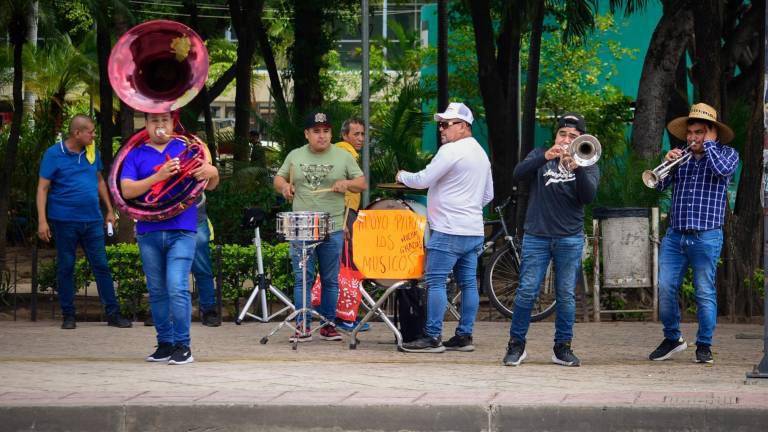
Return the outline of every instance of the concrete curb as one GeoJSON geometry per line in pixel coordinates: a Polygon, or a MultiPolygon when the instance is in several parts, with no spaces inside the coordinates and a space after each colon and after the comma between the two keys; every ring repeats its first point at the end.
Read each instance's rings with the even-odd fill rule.
{"type": "Polygon", "coordinates": [[[56,407],[34,406],[0,407],[0,428],[4,431],[99,431],[133,432],[170,431],[264,431],[268,432],[305,431],[321,432],[358,431],[547,431],[675,431],[764,431],[768,420],[768,410],[712,407],[640,407],[488,406],[439,405],[435,406],[415,406],[405,405],[375,406],[223,405],[193,405],[129,406],[125,405],[56,407]]]}

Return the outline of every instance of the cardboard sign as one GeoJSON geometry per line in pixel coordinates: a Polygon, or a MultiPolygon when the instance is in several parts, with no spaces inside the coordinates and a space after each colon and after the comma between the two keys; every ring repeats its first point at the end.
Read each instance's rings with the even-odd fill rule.
{"type": "Polygon", "coordinates": [[[418,279],[423,276],[425,252],[424,247],[424,233],[426,226],[426,217],[408,210],[391,209],[393,210],[360,210],[353,228],[353,260],[358,269],[366,279],[418,279]]]}

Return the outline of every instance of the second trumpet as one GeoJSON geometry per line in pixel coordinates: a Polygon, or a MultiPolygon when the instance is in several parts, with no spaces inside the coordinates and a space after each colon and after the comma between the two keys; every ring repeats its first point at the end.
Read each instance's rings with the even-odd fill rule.
{"type": "Polygon", "coordinates": [[[670,161],[666,160],[652,170],[647,170],[643,172],[642,177],[643,183],[650,188],[655,188],[659,182],[663,181],[670,173],[672,169],[688,161],[692,155],[689,144],[683,151],[683,154],[678,158],[670,161]]]}

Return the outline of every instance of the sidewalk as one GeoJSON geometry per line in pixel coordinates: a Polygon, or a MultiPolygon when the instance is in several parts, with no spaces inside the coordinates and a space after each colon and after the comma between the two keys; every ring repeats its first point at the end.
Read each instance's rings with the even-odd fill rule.
{"type": "MultiPolygon", "coordinates": [[[[566,368],[550,364],[553,323],[533,323],[528,345],[529,360],[518,368],[500,366],[507,340],[508,323],[479,322],[475,330],[475,353],[407,354],[395,351],[391,334],[378,322],[371,332],[362,333],[359,348],[349,351],[347,342],[314,341],[290,350],[288,329],[281,330],[264,346],[258,340],[275,325],[249,323],[211,328],[192,323],[194,364],[180,366],[146,363],[142,359],[154,349],[154,329],[140,324],[131,329],[108,328],[104,323],[79,323],[75,331],[59,330],[59,322],[0,322],[0,430],[220,430],[392,430],[725,430],[765,430],[768,423],[768,382],[745,382],[745,373],[762,358],[762,339],[737,339],[736,335],[761,335],[763,326],[720,324],[715,335],[715,365],[693,364],[694,347],[666,362],[648,362],[647,355],[661,340],[661,326],[654,323],[600,323],[576,324],[574,350],[583,359],[581,368],[566,368]]],[[[683,331],[689,343],[694,341],[696,324],[686,324],[683,331]]],[[[448,323],[444,335],[451,336],[455,323],[448,323]]]]}

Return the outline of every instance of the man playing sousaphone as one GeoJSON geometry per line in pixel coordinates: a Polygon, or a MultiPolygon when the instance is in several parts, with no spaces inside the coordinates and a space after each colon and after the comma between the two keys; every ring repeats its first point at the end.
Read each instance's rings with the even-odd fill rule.
{"type": "MultiPolygon", "coordinates": [[[[197,222],[197,207],[193,205],[174,217],[158,221],[138,221],[136,225],[137,238],[144,272],[146,276],[151,310],[157,335],[157,350],[145,359],[153,363],[166,361],[170,364],[186,364],[194,361],[190,347],[191,300],[189,290],[188,279],[195,251],[195,241],[197,222]]],[[[127,154],[123,163],[120,179],[123,198],[144,201],[154,187],[178,174],[181,168],[179,157],[188,147],[184,141],[171,135],[173,130],[173,120],[170,113],[146,113],[146,128],[149,138],[147,142],[138,145],[127,154]]],[[[206,162],[189,172],[196,181],[209,181],[205,189],[213,189],[218,179],[216,168],[210,164],[210,157],[205,146],[201,148],[206,154],[206,162]]],[[[176,195],[181,186],[174,186],[157,198],[176,195]]]]}
{"type": "MultiPolygon", "coordinates": [[[[275,177],[274,189],[288,200],[293,200],[292,211],[313,211],[329,213],[334,225],[329,237],[312,251],[306,264],[307,283],[311,284],[315,276],[315,263],[318,263],[322,288],[321,304],[318,312],[330,323],[334,323],[338,296],[338,279],[340,255],[343,243],[343,220],[346,192],[361,192],[367,188],[366,180],[352,156],[345,151],[331,144],[332,135],[330,118],[323,112],[316,111],[305,119],[304,134],[308,144],[294,150],[289,153],[275,177]]],[[[302,297],[303,283],[301,260],[301,241],[291,241],[290,251],[295,281],[294,290],[294,305],[298,310],[310,303],[310,289],[306,290],[307,299],[302,297]]],[[[297,332],[289,338],[290,342],[306,342],[311,340],[310,323],[305,323],[306,332],[301,331],[301,313],[297,317],[297,332]]],[[[341,336],[332,324],[319,329],[320,339],[334,341],[341,340],[341,336]]]]}
{"type": "Polygon", "coordinates": [[[699,363],[713,363],[711,345],[717,317],[717,296],[715,284],[715,275],[723,239],[722,228],[727,200],[727,189],[739,161],[739,155],[732,147],[726,146],[734,137],[733,131],[726,125],[718,121],[716,109],[706,104],[699,103],[693,105],[688,116],[674,119],[666,126],[670,133],[689,144],[686,150],[672,149],[665,156],[666,161],[674,161],[684,157],[688,159],[679,163],[678,167],[655,185],[657,190],[664,190],[674,182],[670,212],[670,225],[661,243],[659,267],[659,313],[663,326],[664,340],[649,356],[650,360],[666,360],[676,353],[684,350],[688,347],[680,330],[680,312],[678,302],[678,292],[688,267],[692,267],[699,326],[696,341],[697,348],[694,360],[699,363]]]}

